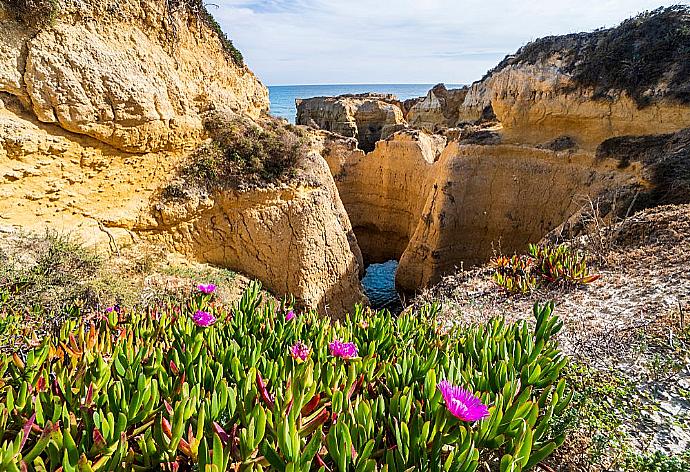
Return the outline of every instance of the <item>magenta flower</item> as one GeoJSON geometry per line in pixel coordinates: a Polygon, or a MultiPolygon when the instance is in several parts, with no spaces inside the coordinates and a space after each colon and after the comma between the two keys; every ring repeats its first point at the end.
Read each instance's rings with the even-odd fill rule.
{"type": "Polygon", "coordinates": [[[212,284],[197,284],[197,289],[205,294],[212,294],[216,289],[216,285],[212,284]]]}
{"type": "Polygon", "coordinates": [[[207,327],[213,324],[217,320],[214,316],[209,313],[204,311],[198,310],[192,317],[195,324],[200,327],[207,327]]]}
{"type": "Polygon", "coordinates": [[[354,343],[348,342],[344,343],[338,340],[334,340],[333,342],[329,343],[329,350],[331,355],[345,359],[349,359],[358,357],[358,352],[357,348],[354,343]]]}
{"type": "Polygon", "coordinates": [[[299,341],[290,348],[290,353],[293,358],[299,363],[303,362],[307,359],[311,352],[311,348],[306,345],[300,341],[299,341]]]}
{"type": "Polygon", "coordinates": [[[293,310],[289,310],[286,314],[285,316],[285,320],[288,321],[289,321],[293,320],[296,316],[293,310]]]}
{"type": "Polygon", "coordinates": [[[481,403],[481,400],[470,392],[461,387],[455,386],[444,380],[438,383],[438,387],[442,394],[448,409],[452,415],[463,421],[471,422],[483,419],[489,415],[488,409],[485,405],[481,403]]]}

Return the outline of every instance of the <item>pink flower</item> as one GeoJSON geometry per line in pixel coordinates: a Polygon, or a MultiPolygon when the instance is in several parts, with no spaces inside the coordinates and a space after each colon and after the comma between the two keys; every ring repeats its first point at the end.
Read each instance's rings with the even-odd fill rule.
{"type": "Polygon", "coordinates": [[[455,386],[444,380],[438,383],[438,387],[442,394],[449,412],[460,420],[470,422],[480,420],[489,416],[488,408],[483,404],[479,398],[461,387],[455,386]]]}
{"type": "Polygon", "coordinates": [[[212,284],[197,284],[197,289],[205,294],[209,294],[213,293],[216,289],[216,285],[212,284]]]}
{"type": "Polygon", "coordinates": [[[331,355],[345,359],[349,359],[358,357],[358,352],[357,348],[354,343],[348,342],[344,343],[338,340],[334,340],[333,342],[329,343],[329,350],[331,355]]]}
{"type": "Polygon", "coordinates": [[[288,321],[289,321],[293,320],[296,316],[293,310],[289,310],[286,314],[285,316],[285,320],[288,321]]]}
{"type": "Polygon", "coordinates": [[[204,311],[198,310],[192,317],[195,324],[200,327],[207,327],[213,324],[217,320],[214,316],[209,313],[204,311]]]}
{"type": "Polygon", "coordinates": [[[290,354],[299,364],[307,359],[311,352],[311,348],[306,345],[300,341],[299,341],[290,348],[290,354]]]}

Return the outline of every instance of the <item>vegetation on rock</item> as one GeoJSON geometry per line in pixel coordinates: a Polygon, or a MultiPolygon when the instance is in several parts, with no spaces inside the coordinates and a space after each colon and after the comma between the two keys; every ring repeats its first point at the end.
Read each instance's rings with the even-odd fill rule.
{"type": "Polygon", "coordinates": [[[244,61],[242,53],[237,49],[220,26],[213,16],[208,10],[203,0],[166,0],[166,5],[169,11],[184,9],[193,14],[215,32],[222,45],[224,50],[232,62],[239,67],[244,67],[244,61]]]}
{"type": "Polygon", "coordinates": [[[183,183],[173,183],[164,189],[163,197],[167,199],[185,198],[188,185],[209,190],[238,187],[260,186],[275,182],[279,182],[294,176],[298,159],[307,152],[304,139],[297,128],[285,125],[269,119],[260,126],[243,118],[226,118],[215,115],[206,120],[206,128],[212,139],[198,148],[180,172],[183,183]]]}
{"type": "Polygon", "coordinates": [[[228,309],[213,302],[213,288],[205,284],[187,303],[130,311],[115,306],[93,320],[67,321],[58,337],[45,339],[41,346],[0,359],[0,401],[1,461],[5,470],[141,470],[159,467],[197,467],[201,470],[355,470],[362,471],[411,469],[473,471],[484,461],[503,471],[528,469],[548,457],[564,439],[557,425],[571,398],[559,373],[566,363],[552,339],[561,326],[550,305],[535,306],[536,324],[532,331],[525,321],[510,325],[497,318],[482,325],[449,331],[439,329],[436,305],[395,317],[386,312],[373,313],[359,308],[345,322],[332,324],[312,312],[287,316],[271,306],[260,308],[259,286],[253,284],[236,307],[228,309]]]}
{"type": "Polygon", "coordinates": [[[508,56],[486,75],[499,71],[509,65],[521,63],[536,64],[555,56],[562,61],[562,69],[573,77],[576,87],[592,87],[596,98],[609,98],[611,94],[624,91],[641,107],[651,104],[658,97],[666,97],[682,103],[690,103],[690,65],[687,60],[690,50],[690,8],[686,5],[676,5],[642,13],[621,23],[618,27],[591,32],[541,38],[520,48],[515,55],[508,56]]]}
{"type": "Polygon", "coordinates": [[[529,255],[515,255],[509,258],[505,256],[494,257],[490,262],[491,266],[495,269],[492,280],[511,293],[526,293],[542,285],[555,284],[570,286],[588,284],[598,279],[599,275],[591,275],[587,262],[587,256],[574,250],[565,244],[554,246],[529,244],[529,255]]]}

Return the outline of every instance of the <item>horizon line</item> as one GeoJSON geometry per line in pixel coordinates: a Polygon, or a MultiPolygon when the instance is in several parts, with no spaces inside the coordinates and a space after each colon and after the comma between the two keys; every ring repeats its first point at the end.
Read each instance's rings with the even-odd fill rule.
{"type": "Polygon", "coordinates": [[[264,84],[268,87],[311,86],[371,86],[408,85],[436,85],[441,84],[454,86],[455,85],[465,86],[470,84],[468,84],[449,82],[415,82],[411,83],[392,82],[388,83],[308,83],[300,84],[296,83],[292,84],[264,84]]]}

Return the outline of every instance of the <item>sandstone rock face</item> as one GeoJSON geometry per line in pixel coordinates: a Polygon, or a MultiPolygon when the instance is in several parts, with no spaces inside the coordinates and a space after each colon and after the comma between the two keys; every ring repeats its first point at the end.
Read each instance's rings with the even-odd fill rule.
{"type": "Polygon", "coordinates": [[[401,257],[419,220],[426,197],[425,177],[445,146],[445,138],[418,131],[400,131],[387,139],[377,143],[375,150],[367,154],[353,147],[352,142],[343,141],[332,143],[324,154],[333,174],[343,203],[347,211],[360,247],[365,256],[365,263],[382,262],[401,257]]]}
{"type": "Polygon", "coordinates": [[[527,146],[494,144],[480,145],[451,142],[446,146],[445,139],[419,131],[406,130],[378,143],[374,151],[366,154],[356,149],[351,141],[329,136],[324,153],[353,226],[365,263],[400,259],[395,281],[402,290],[412,292],[434,283],[457,267],[474,265],[486,261],[496,249],[508,254],[525,249],[528,243],[538,241],[592,199],[612,189],[641,184],[643,180],[643,164],[635,163],[622,169],[617,159],[600,159],[588,151],[555,151],[527,146]]]}
{"type": "Polygon", "coordinates": [[[411,105],[406,114],[406,118],[410,126],[432,132],[435,132],[445,128],[451,128],[457,126],[461,119],[459,111],[462,106],[468,91],[468,88],[453,89],[449,90],[442,84],[438,84],[432,88],[424,98],[411,105]]]}
{"type": "Polygon", "coordinates": [[[326,163],[319,154],[311,154],[301,164],[303,170],[311,175],[311,181],[322,183],[316,187],[307,185],[272,187],[250,191],[224,191],[209,195],[199,195],[185,202],[161,202],[156,205],[152,218],[142,223],[139,229],[166,243],[182,253],[200,260],[228,267],[240,268],[243,272],[259,279],[274,293],[295,295],[299,305],[316,308],[335,317],[341,316],[357,304],[365,301],[359,281],[362,266],[361,255],[349,221],[332,180],[326,163]]]}
{"type": "Polygon", "coordinates": [[[142,2],[128,0],[115,2],[59,2],[56,20],[35,30],[18,22],[10,10],[0,10],[0,91],[17,96],[32,110],[41,122],[58,124],[66,130],[91,136],[118,149],[133,152],[147,152],[178,149],[195,145],[202,136],[202,124],[199,115],[211,108],[228,108],[255,116],[268,109],[268,91],[246,67],[234,64],[228,57],[217,35],[200,19],[183,10],[169,12],[164,1],[148,0],[142,2]]]}
{"type": "Polygon", "coordinates": [[[465,99],[465,115],[477,117],[477,111],[490,104],[497,118],[503,125],[504,142],[535,144],[540,144],[566,134],[574,139],[580,147],[593,150],[604,140],[615,136],[669,133],[690,126],[690,106],[664,100],[663,99],[641,109],[626,93],[621,93],[613,101],[595,99],[593,90],[575,87],[570,76],[559,67],[556,59],[547,63],[537,65],[521,64],[510,65],[491,75],[480,85],[473,86],[465,99]]]}
{"type": "Polygon", "coordinates": [[[536,242],[588,202],[607,190],[639,182],[641,165],[620,169],[614,160],[599,160],[590,152],[557,152],[524,146],[505,145],[483,146],[450,143],[428,177],[432,183],[419,222],[401,259],[396,276],[396,283],[405,290],[412,291],[439,281],[441,276],[459,267],[479,264],[489,259],[495,250],[507,254],[524,250],[529,242],[536,242]]]}
{"type": "Polygon", "coordinates": [[[231,114],[252,118],[268,111],[268,91],[245,66],[239,66],[229,59],[217,34],[195,14],[182,9],[168,11],[164,0],[75,1],[60,1],[56,20],[40,27],[29,27],[0,5],[0,225],[2,231],[43,231],[47,227],[74,234],[88,243],[117,250],[133,241],[165,241],[170,249],[200,261],[218,264],[259,279],[278,296],[294,294],[299,304],[338,316],[350,310],[355,302],[365,301],[359,282],[362,260],[357,242],[323,157],[313,152],[301,158],[301,179],[240,192],[218,189],[185,202],[167,204],[160,201],[161,192],[196,148],[207,139],[201,120],[212,110],[228,110],[231,114]]]}
{"type": "Polygon", "coordinates": [[[346,137],[353,137],[357,139],[360,149],[368,152],[374,149],[376,142],[398,130],[405,122],[400,102],[393,95],[367,94],[360,95],[344,95],[337,97],[319,97],[301,100],[297,99],[297,124],[302,125],[316,126],[324,130],[333,132],[346,137]]]}

